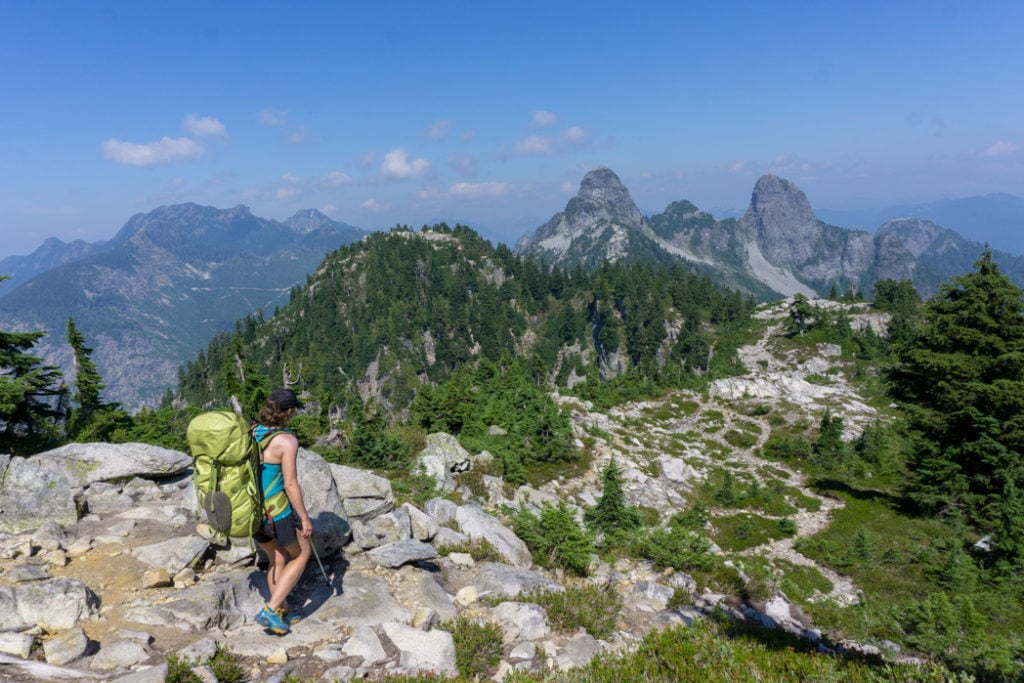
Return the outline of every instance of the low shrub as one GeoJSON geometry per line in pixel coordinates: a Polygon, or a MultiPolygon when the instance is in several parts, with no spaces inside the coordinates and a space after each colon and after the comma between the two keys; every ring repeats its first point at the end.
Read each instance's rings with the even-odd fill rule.
{"type": "Polygon", "coordinates": [[[592,637],[599,639],[608,639],[615,630],[617,616],[621,609],[621,604],[615,591],[604,590],[594,586],[570,587],[563,591],[554,591],[538,589],[519,597],[524,600],[538,604],[546,610],[551,624],[556,630],[571,633],[583,627],[592,637]]]}

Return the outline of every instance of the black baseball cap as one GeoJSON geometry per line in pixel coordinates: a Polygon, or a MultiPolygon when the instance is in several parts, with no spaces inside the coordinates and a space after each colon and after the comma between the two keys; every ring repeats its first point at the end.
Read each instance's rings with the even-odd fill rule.
{"type": "Polygon", "coordinates": [[[272,402],[281,410],[286,410],[290,408],[296,408],[300,409],[304,408],[304,404],[300,401],[294,391],[283,387],[272,392],[268,400],[272,402]]]}

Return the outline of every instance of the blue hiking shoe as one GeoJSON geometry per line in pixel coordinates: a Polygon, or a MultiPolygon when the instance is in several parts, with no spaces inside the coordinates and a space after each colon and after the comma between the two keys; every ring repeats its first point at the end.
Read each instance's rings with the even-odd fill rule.
{"type": "Polygon", "coordinates": [[[302,617],[296,613],[291,611],[284,607],[281,607],[276,611],[283,621],[290,626],[300,621],[302,617]]]}
{"type": "Polygon", "coordinates": [[[280,614],[266,605],[256,617],[256,622],[274,634],[283,635],[290,632],[290,628],[288,623],[282,619],[280,614]]]}

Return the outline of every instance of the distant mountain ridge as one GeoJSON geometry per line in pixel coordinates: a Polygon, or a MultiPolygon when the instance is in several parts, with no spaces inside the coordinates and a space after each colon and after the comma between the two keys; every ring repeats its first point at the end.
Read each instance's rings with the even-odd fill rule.
{"type": "Polygon", "coordinates": [[[284,222],[259,218],[242,205],[226,210],[191,203],[166,206],[132,216],[109,242],[94,248],[80,247],[80,257],[53,244],[53,265],[0,298],[0,327],[12,330],[48,330],[48,334],[34,352],[65,368],[70,367],[70,351],[63,339],[67,319],[71,316],[94,350],[93,356],[109,388],[104,397],[132,408],[156,404],[175,380],[178,366],[189,359],[217,333],[231,329],[241,317],[286,303],[292,288],[305,282],[327,253],[363,237],[366,232],[313,211],[301,211],[284,222]]]}
{"type": "MultiPolygon", "coordinates": [[[[662,212],[645,219],[618,178],[609,168],[598,168],[585,175],[578,195],[569,201],[565,210],[517,243],[517,252],[537,256],[552,264],[590,268],[603,261],[638,260],[652,262],[681,261],[715,274],[718,281],[765,299],[777,296],[827,294],[834,286],[840,293],[855,287],[869,294],[878,279],[910,279],[922,294],[930,297],[947,278],[967,272],[985,247],[931,222],[917,219],[889,221],[874,233],[833,226],[817,218],[804,193],[791,181],[766,174],[756,182],[748,209],[742,217],[718,220],[686,201],[673,202],[662,212]]],[[[996,251],[996,261],[1015,282],[1024,283],[1024,258],[996,251]]]]}
{"type": "Polygon", "coordinates": [[[927,220],[955,231],[977,242],[988,242],[993,248],[1017,255],[1024,255],[1024,198],[1005,193],[991,193],[986,195],[913,204],[902,204],[879,208],[848,210],[821,209],[818,213],[827,220],[854,228],[871,231],[891,220],[902,218],[915,218],[927,220]]]}

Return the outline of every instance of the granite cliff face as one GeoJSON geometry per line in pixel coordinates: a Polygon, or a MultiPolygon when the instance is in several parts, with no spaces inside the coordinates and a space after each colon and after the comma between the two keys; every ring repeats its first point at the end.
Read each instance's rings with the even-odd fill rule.
{"type": "Polygon", "coordinates": [[[0,300],[0,328],[50,331],[33,352],[68,370],[71,351],[62,335],[70,316],[94,350],[93,357],[108,387],[103,398],[134,408],[155,404],[176,379],[177,366],[193,357],[214,335],[231,329],[239,318],[286,303],[292,287],[303,282],[330,251],[359,238],[365,233],[315,212],[301,212],[285,223],[256,217],[244,205],[227,210],[182,203],[133,216],[110,242],[101,249],[37,275],[0,300]]]}
{"type": "MultiPolygon", "coordinates": [[[[876,234],[834,226],[819,220],[804,193],[793,182],[771,175],[762,176],[755,185],[747,212],[741,219],[717,220],[686,200],[673,202],[661,213],[643,218],[616,174],[602,167],[585,175],[579,194],[567,204],[566,209],[518,244],[518,251],[543,257],[547,263],[592,268],[603,261],[634,260],[664,263],[677,262],[706,273],[724,285],[741,289],[763,299],[798,294],[812,295],[858,288],[869,294],[873,283],[882,278],[910,279],[925,296],[933,295],[940,282],[968,271],[985,247],[926,221],[907,219],[887,222],[876,234]]],[[[1017,282],[1024,282],[1024,258],[997,252],[999,265],[1017,282]]]]}
{"type": "Polygon", "coordinates": [[[590,172],[583,178],[578,195],[569,201],[564,211],[556,215],[532,235],[526,235],[517,245],[518,252],[543,256],[548,263],[555,259],[559,264],[571,267],[579,265],[590,270],[603,262],[614,262],[626,259],[656,258],[659,250],[649,225],[616,174],[604,166],[590,172]]]}

